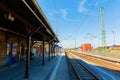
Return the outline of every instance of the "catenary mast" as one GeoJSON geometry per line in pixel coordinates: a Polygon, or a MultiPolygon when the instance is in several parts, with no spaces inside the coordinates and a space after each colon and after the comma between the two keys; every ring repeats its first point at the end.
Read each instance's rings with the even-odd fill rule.
{"type": "Polygon", "coordinates": [[[102,34],[101,32],[102,38],[102,46],[104,50],[106,47],[106,35],[104,23],[104,16],[103,11],[103,7],[100,8],[100,12],[101,24],[101,30],[102,34]]]}

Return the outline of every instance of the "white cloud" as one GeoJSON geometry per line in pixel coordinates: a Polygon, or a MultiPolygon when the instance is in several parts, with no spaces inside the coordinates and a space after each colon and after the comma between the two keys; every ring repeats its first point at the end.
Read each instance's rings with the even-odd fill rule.
{"type": "Polygon", "coordinates": [[[55,21],[56,16],[60,14],[60,12],[54,9],[52,9],[47,13],[49,18],[50,18],[52,22],[56,22],[55,21]]]}
{"type": "Polygon", "coordinates": [[[63,8],[65,9],[55,10],[53,9],[48,12],[48,15],[53,22],[55,20],[53,19],[57,16],[61,17],[66,21],[71,22],[75,21],[75,22],[79,20],[74,20],[70,19],[66,16],[68,16],[68,9],[67,8],[63,8]]]}
{"type": "Polygon", "coordinates": [[[73,22],[78,20],[74,20],[67,18],[68,14],[68,12],[66,8],[64,9],[60,9],[61,16],[62,16],[65,21],[72,22],[73,22]]]}
{"type": "Polygon", "coordinates": [[[67,10],[68,9],[60,9],[60,11],[62,15],[62,16],[66,21],[67,17],[66,19],[68,13],[67,10]]]}
{"type": "Polygon", "coordinates": [[[50,16],[54,16],[59,14],[59,11],[53,9],[49,11],[48,15],[50,16]]]}
{"type": "Polygon", "coordinates": [[[53,16],[55,14],[53,12],[49,12],[48,14],[49,16],[53,16]]]}
{"type": "Polygon", "coordinates": [[[98,6],[98,2],[96,0],[95,5],[96,6],[98,6]]]}
{"type": "Polygon", "coordinates": [[[85,12],[89,11],[88,10],[88,9],[84,7],[84,6],[86,2],[86,0],[82,0],[80,3],[78,11],[82,13],[85,12]]]}

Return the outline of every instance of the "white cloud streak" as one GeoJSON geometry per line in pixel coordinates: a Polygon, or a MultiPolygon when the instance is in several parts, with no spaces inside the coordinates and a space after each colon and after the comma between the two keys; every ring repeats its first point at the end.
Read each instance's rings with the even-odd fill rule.
{"type": "Polygon", "coordinates": [[[67,10],[68,9],[60,9],[60,11],[62,15],[62,16],[66,21],[67,17],[66,19],[68,13],[67,10]]]}
{"type": "Polygon", "coordinates": [[[60,9],[60,12],[64,20],[70,22],[75,22],[79,20],[75,20],[67,18],[68,14],[68,12],[66,8],[64,9],[60,9]]]}
{"type": "Polygon", "coordinates": [[[56,16],[60,16],[64,19],[63,20],[70,22],[74,22],[75,21],[75,22],[79,20],[74,20],[68,18],[68,9],[66,8],[57,10],[52,9],[51,12],[50,10],[48,14],[51,19],[53,20],[53,18],[55,18],[56,16]]]}
{"type": "Polygon", "coordinates": [[[81,13],[87,12],[88,10],[88,9],[84,7],[84,6],[86,2],[86,0],[82,0],[79,5],[78,11],[81,13]]]}

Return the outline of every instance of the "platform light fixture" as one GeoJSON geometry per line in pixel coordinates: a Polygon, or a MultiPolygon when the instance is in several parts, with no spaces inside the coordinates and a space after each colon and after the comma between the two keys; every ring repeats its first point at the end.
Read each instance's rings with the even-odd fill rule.
{"type": "Polygon", "coordinates": [[[11,13],[6,13],[4,16],[5,18],[11,21],[14,21],[15,19],[11,13]]]}

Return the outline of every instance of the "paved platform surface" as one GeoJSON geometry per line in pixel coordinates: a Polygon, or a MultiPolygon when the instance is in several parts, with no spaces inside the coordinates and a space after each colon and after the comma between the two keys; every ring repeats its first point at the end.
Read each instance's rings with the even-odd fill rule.
{"type": "Polygon", "coordinates": [[[65,55],[64,53],[60,53],[60,54],[49,61],[48,60],[48,56],[45,56],[45,65],[43,66],[41,62],[42,61],[42,57],[41,56],[37,57],[33,60],[31,60],[30,65],[30,74],[29,79],[24,79],[25,65],[25,61],[20,62],[15,65],[4,67],[0,68],[0,80],[70,80],[68,68],[66,60],[65,55]]]}
{"type": "Polygon", "coordinates": [[[70,80],[70,77],[68,68],[67,61],[65,55],[66,54],[62,54],[62,58],[59,64],[59,66],[55,76],[55,79],[53,80],[70,80]]]}

